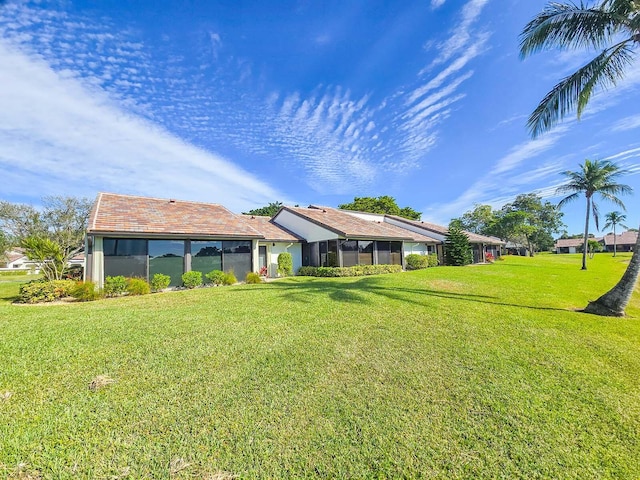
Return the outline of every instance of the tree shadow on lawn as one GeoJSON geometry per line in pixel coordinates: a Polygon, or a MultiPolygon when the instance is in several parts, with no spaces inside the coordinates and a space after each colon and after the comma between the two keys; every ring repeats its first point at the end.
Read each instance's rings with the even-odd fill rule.
{"type": "Polygon", "coordinates": [[[318,278],[308,282],[292,282],[284,281],[272,282],[267,285],[254,287],[251,288],[265,288],[283,290],[282,296],[291,301],[310,303],[309,296],[325,295],[331,300],[350,303],[371,304],[371,300],[365,297],[368,293],[382,296],[392,300],[400,301],[422,306],[429,306],[429,297],[436,297],[446,299],[531,309],[536,310],[561,311],[565,312],[574,310],[552,307],[512,303],[500,301],[500,297],[480,294],[461,293],[443,290],[394,287],[384,285],[385,279],[378,276],[360,278],[356,281],[347,283],[318,278]]]}

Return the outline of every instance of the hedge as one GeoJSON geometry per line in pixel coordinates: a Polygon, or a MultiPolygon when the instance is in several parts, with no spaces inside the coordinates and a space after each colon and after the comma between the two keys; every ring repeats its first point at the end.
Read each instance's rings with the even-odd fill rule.
{"type": "Polygon", "coordinates": [[[346,277],[372,275],[391,273],[398,273],[402,271],[402,265],[359,265],[361,266],[343,267],[321,267],[303,266],[298,271],[298,276],[331,277],[346,277]]]}

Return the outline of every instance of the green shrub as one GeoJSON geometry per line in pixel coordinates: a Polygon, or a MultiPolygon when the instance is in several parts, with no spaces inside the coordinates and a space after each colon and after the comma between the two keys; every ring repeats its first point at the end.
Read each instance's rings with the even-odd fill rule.
{"type": "Polygon", "coordinates": [[[181,278],[184,286],[189,289],[192,289],[202,285],[202,272],[198,271],[190,271],[184,273],[181,278]]]}
{"type": "Polygon", "coordinates": [[[32,303],[51,302],[69,296],[76,283],[71,280],[61,280],[47,281],[43,279],[39,279],[24,284],[20,286],[19,295],[19,301],[23,303],[32,303]]]}
{"type": "Polygon", "coordinates": [[[257,284],[262,283],[262,280],[259,274],[254,272],[248,272],[246,276],[245,282],[248,284],[257,284]]]}
{"type": "Polygon", "coordinates": [[[223,271],[219,270],[214,270],[206,274],[206,278],[215,285],[220,285],[224,284],[224,280],[226,275],[223,271]]]}
{"type": "Polygon", "coordinates": [[[71,296],[75,298],[80,301],[93,301],[98,299],[102,297],[102,293],[97,289],[95,283],[90,281],[85,282],[77,282],[70,292],[71,296]]]}
{"type": "Polygon", "coordinates": [[[123,276],[106,276],[105,282],[103,291],[106,297],[111,297],[118,296],[124,294],[127,290],[127,279],[123,276]]]}
{"type": "Polygon", "coordinates": [[[277,271],[280,276],[289,276],[293,275],[293,266],[292,255],[287,252],[283,252],[278,255],[278,267],[277,271]]]}
{"type": "Polygon", "coordinates": [[[427,256],[428,262],[428,267],[435,267],[439,265],[439,261],[437,255],[435,254],[430,254],[427,256]]]}
{"type": "Polygon", "coordinates": [[[139,278],[129,278],[127,281],[127,291],[129,295],[145,295],[150,293],[150,288],[149,284],[145,279],[139,278]]]}
{"type": "Polygon", "coordinates": [[[233,270],[229,270],[224,276],[222,285],[233,285],[238,282],[233,270]]]}
{"type": "Polygon", "coordinates": [[[151,283],[151,290],[154,292],[162,291],[169,287],[170,283],[171,283],[171,279],[169,275],[162,274],[157,272],[152,278],[151,283]]]}
{"type": "Polygon", "coordinates": [[[428,267],[428,256],[424,255],[414,254],[410,254],[405,257],[406,270],[412,270],[423,269],[428,267]]]}
{"type": "Polygon", "coordinates": [[[473,263],[473,255],[472,248],[469,242],[469,238],[460,227],[452,222],[449,227],[448,233],[445,238],[445,264],[453,266],[464,266],[473,263]]]}
{"type": "Polygon", "coordinates": [[[402,265],[359,265],[361,266],[345,267],[321,267],[303,266],[298,271],[298,275],[303,276],[328,277],[347,277],[371,275],[393,273],[398,273],[402,271],[402,265]]]}

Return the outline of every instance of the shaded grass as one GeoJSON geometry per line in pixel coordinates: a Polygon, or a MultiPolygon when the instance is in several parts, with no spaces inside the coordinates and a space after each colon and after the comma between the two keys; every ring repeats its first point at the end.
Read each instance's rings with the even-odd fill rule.
{"type": "Polygon", "coordinates": [[[293,278],[268,284],[187,291],[82,304],[16,307],[5,302],[17,293],[17,283],[0,283],[0,326],[4,338],[0,346],[0,393],[12,392],[6,400],[0,399],[0,474],[10,475],[21,462],[45,478],[102,478],[119,476],[165,478],[205,477],[224,472],[244,478],[348,477],[353,478],[423,477],[448,478],[634,478],[640,475],[636,459],[640,456],[640,300],[635,294],[627,319],[601,318],[572,311],[605,291],[621,276],[629,257],[596,256],[587,272],[580,271],[579,256],[512,257],[492,265],[461,268],[444,268],[377,277],[330,279],[293,278]],[[114,380],[96,390],[88,387],[98,375],[114,380]]]}

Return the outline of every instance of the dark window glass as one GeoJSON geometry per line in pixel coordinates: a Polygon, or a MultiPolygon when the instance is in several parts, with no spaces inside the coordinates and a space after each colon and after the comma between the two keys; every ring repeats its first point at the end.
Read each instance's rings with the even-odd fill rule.
{"type": "Polygon", "coordinates": [[[335,267],[339,266],[338,251],[338,241],[328,241],[327,265],[331,267],[335,267]]]}
{"type": "Polygon", "coordinates": [[[402,242],[390,242],[391,253],[390,264],[397,265],[402,265],[402,242]]]}
{"type": "Polygon", "coordinates": [[[252,271],[252,262],[251,241],[222,241],[223,253],[223,258],[222,265],[225,272],[231,271],[232,269],[237,279],[242,280],[245,278],[246,274],[252,271]]]}
{"type": "Polygon", "coordinates": [[[373,241],[358,241],[358,253],[359,251],[358,260],[359,265],[373,265],[373,241]]]}
{"type": "Polygon", "coordinates": [[[346,267],[358,265],[358,241],[346,241],[341,243],[342,257],[342,266],[346,267]]]}
{"type": "Polygon", "coordinates": [[[104,262],[104,272],[105,278],[109,276],[118,276],[147,278],[147,241],[142,239],[128,239],[106,238],[103,240],[104,262]]]}
{"type": "Polygon", "coordinates": [[[195,271],[200,271],[203,275],[203,281],[207,281],[205,275],[214,270],[222,270],[222,241],[191,241],[191,269],[195,271]]]}
{"type": "Polygon", "coordinates": [[[310,259],[311,250],[310,247],[308,243],[303,243],[302,246],[302,265],[305,266],[311,266],[310,259]]]}
{"type": "Polygon", "coordinates": [[[377,252],[378,264],[385,265],[391,264],[391,259],[390,242],[386,241],[377,241],[376,244],[377,252]]]}
{"type": "Polygon", "coordinates": [[[328,266],[327,261],[327,242],[323,241],[324,242],[319,242],[319,250],[320,266],[324,267],[328,266]]]}
{"type": "Polygon", "coordinates": [[[170,286],[177,286],[182,284],[182,275],[184,272],[184,241],[170,240],[149,240],[149,279],[152,279],[155,274],[158,273],[169,275],[171,279],[170,286]]]}

